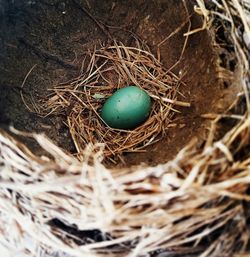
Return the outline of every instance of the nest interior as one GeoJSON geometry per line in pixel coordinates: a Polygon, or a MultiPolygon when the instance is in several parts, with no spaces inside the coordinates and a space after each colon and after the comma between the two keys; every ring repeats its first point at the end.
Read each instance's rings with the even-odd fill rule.
{"type": "MultiPolygon", "coordinates": [[[[138,35],[150,48],[155,55],[160,53],[162,62],[166,69],[170,69],[180,77],[185,84],[179,89],[184,95],[182,100],[191,104],[189,108],[176,107],[180,112],[173,117],[172,125],[168,129],[165,137],[155,144],[147,147],[143,153],[127,153],[123,155],[123,162],[117,160],[115,165],[119,167],[143,163],[153,165],[165,162],[171,158],[193,137],[204,139],[206,135],[207,120],[202,118],[201,114],[223,112],[232,102],[234,95],[226,80],[230,78],[227,75],[221,79],[221,73],[218,67],[229,65],[218,60],[219,52],[213,44],[212,36],[204,31],[184,38],[183,34],[189,30],[202,26],[202,21],[194,12],[193,7],[194,1],[188,1],[185,5],[180,1],[80,1],[41,1],[37,2],[25,1],[9,3],[5,2],[1,3],[1,22],[0,27],[2,56],[1,60],[0,81],[1,92],[0,99],[0,117],[1,127],[5,127],[12,123],[16,128],[28,131],[44,132],[59,145],[70,152],[75,152],[75,148],[68,130],[64,123],[65,117],[58,115],[43,118],[27,109],[21,96],[20,91],[26,100],[28,106],[35,106],[40,99],[47,97],[47,89],[78,76],[84,56],[84,52],[100,42],[108,42],[110,35],[128,45],[133,41],[132,33],[138,35]],[[29,75],[22,87],[22,83],[27,74],[29,75]]],[[[27,139],[23,138],[29,144],[39,153],[40,148],[27,139]]],[[[234,70],[233,59],[230,69],[234,70]]]]}
{"type": "Polygon", "coordinates": [[[3,256],[56,256],[65,257],[78,256],[97,257],[110,256],[145,257],[182,256],[225,257],[249,255],[249,205],[250,165],[249,144],[250,119],[249,82],[250,14],[248,1],[232,0],[222,0],[198,1],[122,1],[102,3],[98,1],[24,1],[0,2],[2,52],[1,57],[1,120],[4,128],[10,123],[18,124],[19,128],[31,131],[44,131],[63,148],[58,147],[44,135],[10,130],[29,144],[30,149],[0,128],[0,251],[3,256]],[[172,122],[178,124],[170,130],[167,137],[143,154],[130,154],[123,157],[130,165],[153,158],[150,163],[165,162],[156,166],[121,168],[107,168],[101,163],[104,154],[89,145],[85,150],[81,161],[61,149],[71,150],[72,143],[60,116],[44,119],[33,113],[24,108],[24,96],[27,106],[37,106],[38,100],[45,96],[49,85],[77,77],[83,50],[91,48],[96,40],[106,41],[112,35],[129,45],[129,35],[116,29],[118,24],[125,24],[147,42],[156,53],[156,42],[162,42],[161,57],[167,69],[176,63],[173,71],[177,74],[183,74],[185,98],[192,104],[192,108],[183,108],[172,122]],[[202,30],[188,38],[183,58],[178,62],[182,49],[177,43],[184,44],[183,35],[190,28],[183,17],[188,8],[192,29],[203,25],[193,11],[203,15],[203,24],[208,33],[202,30]],[[167,37],[164,33],[171,24],[175,24],[182,21],[184,25],[170,31],[167,37]],[[193,140],[181,147],[191,136],[204,137],[204,141],[193,140]],[[41,146],[42,152],[31,142],[27,141],[31,137],[41,146]],[[178,148],[182,149],[171,160],[167,161],[178,148]],[[210,127],[201,117],[213,120],[210,127]],[[224,111],[233,99],[234,103],[229,110],[224,111]],[[123,8],[127,12],[121,17],[123,8]],[[87,31],[82,38],[78,36],[87,31]],[[48,152],[47,156],[39,155],[48,152]]]}

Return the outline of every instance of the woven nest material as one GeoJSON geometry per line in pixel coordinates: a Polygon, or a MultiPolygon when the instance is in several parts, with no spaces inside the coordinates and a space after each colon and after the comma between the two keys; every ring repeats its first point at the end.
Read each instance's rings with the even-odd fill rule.
{"type": "Polygon", "coordinates": [[[53,158],[35,156],[23,145],[1,130],[0,137],[0,163],[1,167],[0,196],[0,250],[2,256],[61,256],[84,256],[88,257],[109,256],[210,256],[246,256],[249,249],[249,216],[250,156],[249,152],[250,140],[250,109],[249,94],[250,76],[249,72],[250,28],[249,24],[250,16],[248,2],[236,0],[226,1],[209,1],[208,5],[199,0],[195,9],[200,14],[204,16],[204,26],[192,32],[208,28],[213,34],[216,24],[223,25],[233,45],[239,71],[239,76],[242,92],[235,97],[236,101],[227,113],[215,116],[207,141],[202,144],[193,141],[179,152],[173,161],[154,167],[113,170],[107,169],[101,163],[104,154],[98,145],[85,147],[81,161],[63,151],[42,135],[21,133],[26,136],[32,136],[53,158]],[[233,121],[233,126],[217,141],[214,136],[218,129],[219,122],[225,117],[233,121]]]}
{"type": "Polygon", "coordinates": [[[148,47],[136,40],[136,47],[126,47],[121,43],[115,42],[97,50],[96,48],[85,56],[85,62],[89,61],[82,75],[72,81],[54,87],[54,93],[44,105],[50,114],[65,114],[65,122],[68,126],[76,148],[79,158],[88,143],[97,144],[95,143],[105,143],[104,156],[111,156],[125,152],[131,152],[140,151],[157,140],[159,140],[159,135],[164,135],[170,123],[174,110],[173,105],[189,106],[189,104],[184,102],[178,101],[176,99],[180,82],[179,78],[169,70],[167,71],[161,63],[154,56],[150,51],[148,47]],[[132,130],[123,130],[113,129],[105,124],[100,116],[100,111],[105,101],[117,90],[130,85],[135,85],[146,91],[150,96],[153,101],[151,113],[147,121],[140,126],[132,130]]]}

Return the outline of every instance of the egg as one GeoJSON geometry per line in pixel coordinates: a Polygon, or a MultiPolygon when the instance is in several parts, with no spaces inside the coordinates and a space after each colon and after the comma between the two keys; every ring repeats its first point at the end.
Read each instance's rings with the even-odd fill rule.
{"type": "Polygon", "coordinates": [[[151,101],[150,97],[146,91],[138,87],[134,86],[128,86],[118,90],[106,100],[101,111],[101,117],[105,122],[108,125],[113,128],[122,129],[132,129],[138,126],[144,122],[148,117],[150,113],[151,105],[151,101]]]}

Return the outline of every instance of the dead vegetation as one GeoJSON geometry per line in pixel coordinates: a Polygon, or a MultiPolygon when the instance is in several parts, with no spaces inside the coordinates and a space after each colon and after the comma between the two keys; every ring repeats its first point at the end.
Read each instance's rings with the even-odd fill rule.
{"type": "MultiPolygon", "coordinates": [[[[20,143],[2,131],[0,135],[0,163],[1,167],[0,198],[0,226],[1,230],[0,243],[2,256],[10,256],[18,249],[28,256],[125,256],[131,257],[156,255],[163,252],[171,256],[243,256],[248,252],[249,232],[249,196],[250,174],[249,134],[250,127],[248,86],[249,84],[249,46],[246,38],[250,39],[249,28],[249,14],[244,3],[237,0],[227,1],[214,1],[207,10],[204,2],[199,0],[196,10],[210,21],[226,19],[231,24],[227,28],[231,35],[240,75],[242,93],[236,96],[235,104],[226,114],[215,117],[207,141],[199,145],[194,141],[181,150],[172,161],[155,167],[111,170],[102,165],[103,155],[102,146],[89,144],[83,151],[81,161],[63,151],[42,135],[22,134],[26,136],[31,136],[54,158],[39,157],[32,153],[20,143]],[[48,222],[56,218],[82,232],[96,229],[103,235],[102,240],[88,237],[88,232],[76,241],[76,235],[72,235],[69,230],[49,226],[48,222]],[[216,125],[225,117],[235,121],[235,125],[219,140],[215,140],[216,125]],[[240,106],[246,106],[243,113],[236,112],[240,106]],[[238,34],[234,31],[240,27],[238,34]]],[[[72,93],[72,87],[71,91],[57,95],[66,106],[68,98],[59,96],[67,94],[79,101],[72,93]]],[[[53,111],[58,110],[55,105],[53,111]]]]}
{"type": "Polygon", "coordinates": [[[44,108],[47,113],[56,115],[63,114],[65,118],[65,122],[69,128],[79,159],[88,143],[96,144],[101,143],[105,144],[104,156],[109,157],[126,152],[131,152],[142,151],[147,146],[153,143],[166,133],[167,128],[171,125],[171,118],[175,110],[175,105],[186,106],[190,104],[177,100],[179,92],[178,90],[181,80],[169,70],[164,69],[163,65],[156,59],[147,46],[138,40],[136,40],[136,46],[125,46],[121,43],[115,41],[111,44],[99,48],[95,47],[93,51],[89,51],[86,55],[82,66],[82,74],[77,78],[71,81],[58,85],[53,88],[53,93],[48,97],[48,101],[44,103],[44,108]],[[105,124],[100,115],[100,111],[106,99],[113,94],[116,90],[131,85],[135,85],[145,90],[150,96],[153,101],[150,117],[145,123],[133,130],[122,130],[114,129],[105,124]]]}

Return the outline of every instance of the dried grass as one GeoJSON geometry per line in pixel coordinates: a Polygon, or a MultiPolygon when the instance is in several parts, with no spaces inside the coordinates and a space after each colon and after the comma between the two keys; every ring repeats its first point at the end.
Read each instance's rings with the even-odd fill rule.
{"type": "Polygon", "coordinates": [[[53,158],[35,156],[24,146],[1,130],[0,137],[0,163],[1,167],[0,194],[0,248],[2,256],[36,256],[75,256],[97,257],[102,256],[147,256],[163,252],[161,256],[218,256],[222,257],[237,256],[247,256],[249,239],[249,214],[250,157],[249,150],[250,140],[249,133],[250,127],[248,86],[250,82],[249,69],[249,47],[245,38],[250,38],[248,12],[244,8],[244,3],[236,0],[228,1],[217,1],[213,0],[209,10],[199,9],[208,19],[224,21],[224,16],[230,23],[231,32],[240,71],[240,81],[244,94],[240,94],[234,106],[224,115],[216,117],[213,124],[219,123],[221,116],[236,120],[236,125],[219,140],[214,139],[215,129],[211,129],[208,139],[201,147],[194,141],[181,150],[171,162],[154,167],[111,170],[101,164],[103,153],[100,145],[89,145],[83,152],[81,161],[64,152],[41,134],[24,134],[24,136],[32,136],[53,158]],[[50,226],[47,222],[57,219],[82,231],[81,237],[77,237],[77,233],[73,234],[59,226],[50,226]],[[99,229],[102,240],[90,236],[87,230],[99,229]],[[244,114],[237,114],[237,107],[242,106],[242,102],[247,103],[244,114]],[[244,24],[245,29],[238,30],[244,24]],[[241,33],[247,33],[244,38],[241,33]]]}
{"type": "Polygon", "coordinates": [[[49,114],[64,114],[65,120],[74,142],[79,159],[88,143],[94,144],[99,143],[105,143],[104,156],[109,157],[125,152],[132,152],[141,151],[147,146],[159,140],[159,135],[164,135],[171,121],[174,111],[173,105],[188,106],[190,104],[177,100],[178,89],[181,82],[179,78],[170,71],[166,70],[150,51],[148,47],[136,40],[136,47],[129,47],[115,41],[111,44],[88,52],[85,57],[83,68],[84,72],[77,78],[69,82],[58,85],[53,88],[53,93],[49,96],[48,101],[44,103],[45,109],[49,114]],[[118,89],[125,87],[131,85],[135,85],[145,90],[150,96],[153,101],[151,113],[147,121],[140,126],[132,130],[120,130],[109,127],[101,118],[99,114],[102,107],[107,98],[118,89]]]}

